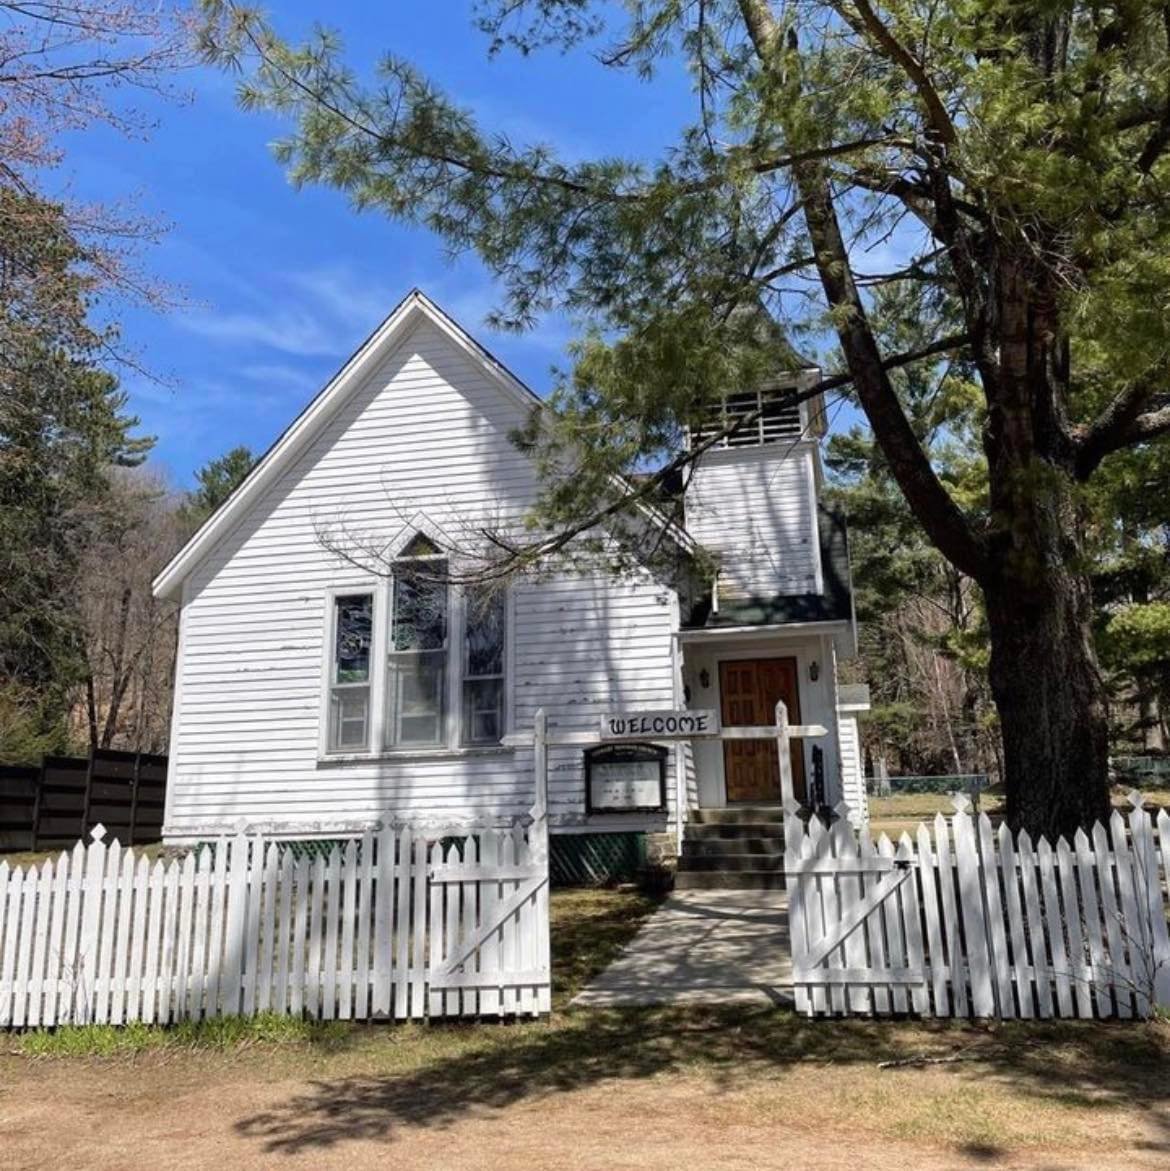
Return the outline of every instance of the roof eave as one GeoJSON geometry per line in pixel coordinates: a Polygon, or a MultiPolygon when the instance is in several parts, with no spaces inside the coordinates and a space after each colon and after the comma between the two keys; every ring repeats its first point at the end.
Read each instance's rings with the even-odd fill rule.
{"type": "Polygon", "coordinates": [[[724,637],[740,638],[781,634],[831,633],[848,631],[850,624],[847,619],[828,619],[767,624],[753,624],[734,626],[684,627],[674,632],[674,637],[684,641],[716,641],[724,637]]]}
{"type": "MultiPolygon", "coordinates": [[[[183,582],[209,552],[227,535],[282,471],[303,452],[375,361],[382,361],[421,316],[431,321],[524,408],[545,407],[544,401],[418,288],[408,293],[282,433],[225,502],[212,514],[154,579],[151,590],[157,598],[174,599],[180,595],[183,582]]],[[[685,552],[693,553],[697,546],[692,537],[653,506],[639,501],[638,510],[648,520],[661,527],[685,552]]]]}

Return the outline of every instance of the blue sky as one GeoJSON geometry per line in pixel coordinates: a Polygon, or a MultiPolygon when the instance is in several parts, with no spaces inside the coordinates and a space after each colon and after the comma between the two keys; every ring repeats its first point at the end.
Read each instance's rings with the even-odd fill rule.
{"type": "MultiPolygon", "coordinates": [[[[261,452],[410,288],[422,287],[538,392],[544,392],[571,332],[565,321],[553,320],[523,337],[494,334],[482,320],[495,301],[492,283],[473,256],[451,261],[438,237],[370,213],[357,215],[337,193],[322,189],[293,190],[268,149],[282,128],[274,118],[237,109],[232,79],[216,70],[198,69],[182,82],[193,92],[189,104],[152,107],[159,125],[146,143],[92,130],[66,142],[67,158],[59,177],[81,198],[126,203],[170,225],[160,244],[146,251],[144,268],[182,292],[185,304],[169,312],[119,311],[125,341],[161,383],[130,373],[123,380],[146,431],[157,436],[154,459],[180,487],[190,483],[194,469],[241,442],[261,452]]],[[[553,49],[524,59],[506,51],[492,61],[464,0],[307,3],[280,2],[273,19],[285,35],[304,34],[318,18],[341,33],[354,63],[367,64],[385,49],[411,60],[489,126],[521,141],[549,142],[573,157],[611,152],[656,154],[691,113],[689,81],[679,70],[665,70],[650,85],[615,75],[581,52],[564,57],[553,49]]]]}

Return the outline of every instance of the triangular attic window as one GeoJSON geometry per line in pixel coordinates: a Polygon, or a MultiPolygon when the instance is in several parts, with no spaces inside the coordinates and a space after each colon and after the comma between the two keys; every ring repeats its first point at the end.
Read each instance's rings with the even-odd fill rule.
{"type": "Polygon", "coordinates": [[[397,556],[407,559],[442,556],[442,551],[438,545],[422,532],[415,534],[397,556]]]}

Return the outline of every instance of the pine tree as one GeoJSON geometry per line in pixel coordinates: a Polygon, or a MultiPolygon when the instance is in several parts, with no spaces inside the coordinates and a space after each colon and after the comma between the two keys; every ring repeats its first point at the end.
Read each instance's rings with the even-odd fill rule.
{"type": "Polygon", "coordinates": [[[243,481],[256,463],[256,457],[246,445],[238,445],[223,455],[212,460],[196,471],[195,475],[197,486],[188,496],[182,507],[183,518],[193,528],[197,527],[210,517],[228,498],[243,481]]]}
{"type": "Polygon", "coordinates": [[[431,227],[454,249],[473,249],[499,279],[504,299],[497,321],[524,328],[552,305],[588,317],[593,326],[559,395],[548,466],[557,475],[541,517],[555,531],[516,555],[539,555],[657,489],[700,453],[681,442],[700,410],[779,359],[779,348],[754,341],[738,310],[762,303],[797,336],[831,328],[845,365],[816,389],[853,388],[900,491],[933,546],[983,590],[991,648],[989,677],[1002,728],[1008,820],[1038,833],[1064,833],[1108,812],[1106,692],[1094,644],[1086,490],[1104,461],[1170,433],[1170,194],[1170,27],[1163,4],[1022,3],[1015,0],[842,0],[794,5],[748,0],[719,5],[639,0],[627,9],[575,0],[519,0],[480,9],[495,50],[597,45],[604,65],[652,79],[663,63],[686,66],[694,80],[695,112],[669,151],[650,161],[609,156],[576,163],[488,132],[401,57],[387,55],[370,85],[346,68],[335,36],[291,47],[255,12],[227,0],[203,0],[208,55],[246,70],[242,99],[293,120],[279,154],[295,182],[334,185],[360,207],[431,227]],[[970,363],[985,411],[986,505],[973,505],[950,492],[910,423],[891,371],[950,352],[970,363]],[[932,287],[957,327],[920,350],[886,349],[871,322],[873,288],[910,281],[932,287]],[[874,273],[866,248],[896,240],[894,265],[874,273]],[[622,496],[611,473],[659,469],[622,496]]]}
{"type": "Polygon", "coordinates": [[[65,746],[70,692],[85,675],[85,658],[78,611],[77,578],[82,553],[106,521],[109,498],[108,469],[140,463],[154,441],[132,435],[140,420],[126,412],[126,399],[115,378],[96,364],[105,337],[88,322],[87,280],[79,271],[85,255],[66,227],[59,208],[31,197],[0,189],[0,691],[5,723],[0,755],[24,755],[65,746]]]}

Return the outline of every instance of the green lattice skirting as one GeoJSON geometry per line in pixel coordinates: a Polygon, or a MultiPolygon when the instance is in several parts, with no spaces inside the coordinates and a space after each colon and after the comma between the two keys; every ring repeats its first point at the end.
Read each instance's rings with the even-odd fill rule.
{"type": "Polygon", "coordinates": [[[555,834],[550,838],[550,875],[553,886],[600,885],[616,881],[630,881],[636,879],[647,861],[646,834],[639,832],[555,834]]]}
{"type": "MultiPolygon", "coordinates": [[[[613,833],[555,834],[550,838],[550,875],[553,886],[605,885],[609,883],[636,880],[647,862],[646,835],[641,832],[618,832],[613,833]]],[[[327,857],[334,847],[344,850],[349,839],[309,839],[278,841],[279,850],[290,852],[295,859],[327,857]]],[[[214,854],[216,841],[209,840],[197,845],[198,850],[208,846],[214,854]]],[[[461,844],[463,839],[447,838],[442,843],[444,847],[452,843],[461,844]]]]}

